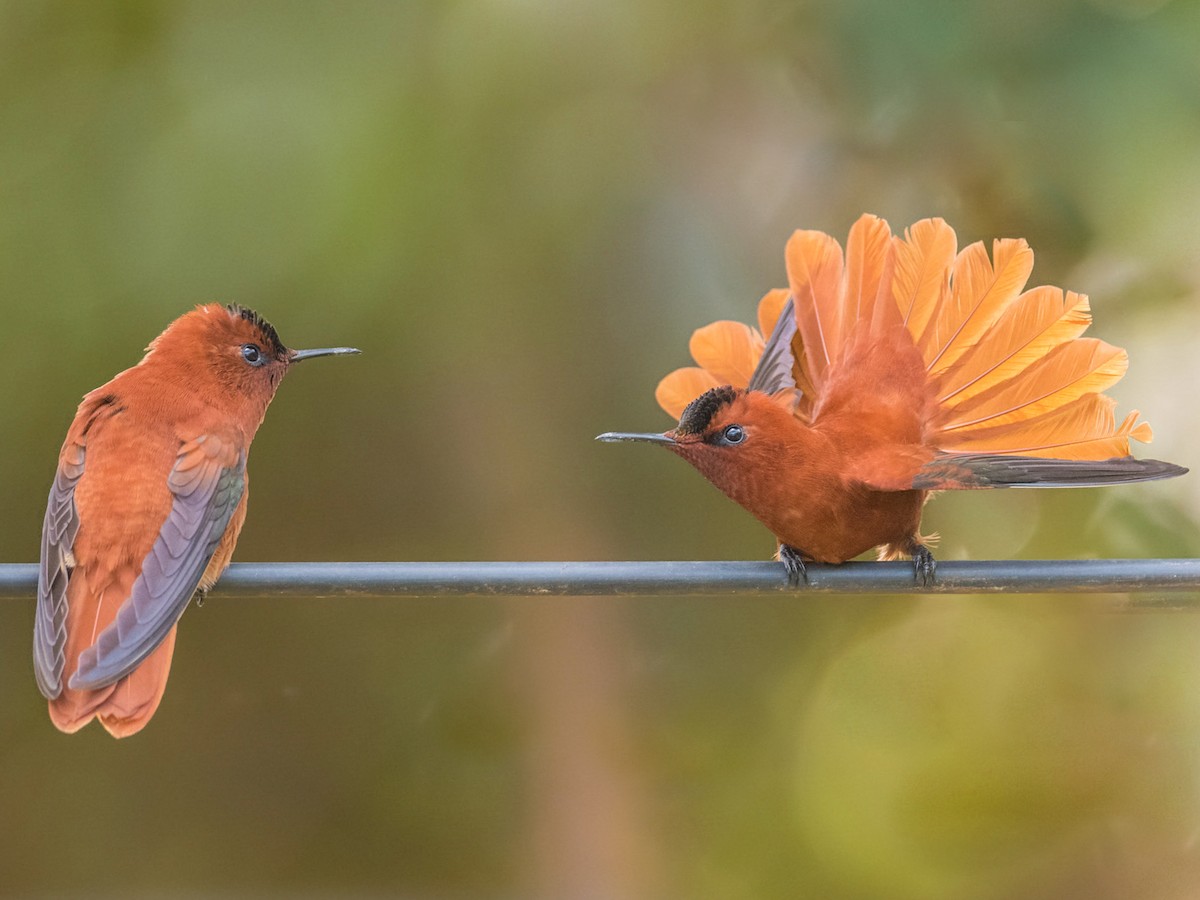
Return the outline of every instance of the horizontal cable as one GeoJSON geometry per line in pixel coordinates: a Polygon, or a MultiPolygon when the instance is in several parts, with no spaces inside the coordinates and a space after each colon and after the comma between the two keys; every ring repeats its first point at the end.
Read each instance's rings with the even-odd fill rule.
{"type": "MultiPolygon", "coordinates": [[[[732,561],[510,562],[431,562],[243,563],[231,565],[211,595],[215,597],[236,598],[273,597],[417,597],[450,596],[715,595],[776,593],[792,590],[802,593],[866,594],[1087,593],[1200,592],[1200,559],[1103,559],[1093,560],[946,561],[938,564],[935,582],[927,588],[916,585],[911,563],[852,562],[837,566],[810,564],[806,584],[791,589],[780,563],[732,561]]],[[[0,599],[32,598],[36,590],[36,564],[0,564],[0,599]]],[[[1200,607],[1200,597],[1142,598],[1132,605],[1156,607],[1200,607]]]]}

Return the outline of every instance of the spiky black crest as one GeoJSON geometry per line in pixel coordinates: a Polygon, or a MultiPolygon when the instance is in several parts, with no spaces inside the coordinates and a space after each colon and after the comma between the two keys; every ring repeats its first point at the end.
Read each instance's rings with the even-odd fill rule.
{"type": "Polygon", "coordinates": [[[232,314],[238,316],[258,328],[262,335],[272,356],[279,358],[286,356],[288,351],[281,341],[275,328],[255,311],[236,304],[230,304],[226,307],[232,314]]]}
{"type": "Polygon", "coordinates": [[[676,435],[702,434],[708,427],[715,414],[724,406],[732,402],[740,392],[729,385],[711,389],[694,400],[684,409],[676,429],[676,435]]]}

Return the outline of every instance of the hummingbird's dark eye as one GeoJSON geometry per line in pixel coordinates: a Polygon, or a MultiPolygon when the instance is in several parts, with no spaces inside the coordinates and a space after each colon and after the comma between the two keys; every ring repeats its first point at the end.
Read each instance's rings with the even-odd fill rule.
{"type": "Polygon", "coordinates": [[[248,343],[241,346],[241,355],[246,362],[253,366],[260,366],[264,364],[266,360],[258,346],[252,343],[248,343]]]}
{"type": "Polygon", "coordinates": [[[727,444],[740,444],[745,438],[745,432],[742,426],[734,424],[728,426],[723,430],[722,435],[723,442],[727,444]]]}

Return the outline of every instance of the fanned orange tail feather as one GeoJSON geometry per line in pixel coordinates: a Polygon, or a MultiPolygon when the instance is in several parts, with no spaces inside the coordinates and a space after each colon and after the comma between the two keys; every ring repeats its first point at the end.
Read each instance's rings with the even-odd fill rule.
{"type": "Polygon", "coordinates": [[[883,219],[865,214],[852,226],[844,254],[836,240],[818,231],[797,231],[787,243],[786,258],[790,289],[770,291],[759,304],[758,329],[721,321],[695,332],[690,348],[699,367],[676,370],[661,381],[656,396],[661,406],[676,418],[690,401],[719,384],[745,387],[789,293],[794,298],[798,331],[792,345],[799,398],[795,414],[807,422],[818,408],[831,369],[836,367],[854,342],[902,321],[924,362],[931,399],[924,444],[935,452],[1004,454],[1084,460],[1129,456],[1129,440],[1150,441],[1153,431],[1132,412],[1118,426],[1114,401],[1102,394],[1124,375],[1128,362],[1125,350],[1082,336],[1091,322],[1087,296],[1048,286],[1025,289],[1035,261],[1032,249],[1021,239],[996,239],[990,256],[980,241],[958,251],[954,230],[940,218],[921,220],[896,237],[883,219]]]}

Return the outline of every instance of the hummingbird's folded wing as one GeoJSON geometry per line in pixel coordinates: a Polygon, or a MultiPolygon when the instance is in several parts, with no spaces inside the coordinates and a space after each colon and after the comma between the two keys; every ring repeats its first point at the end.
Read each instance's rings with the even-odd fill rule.
{"type": "Polygon", "coordinates": [[[167,481],[173,497],[171,510],[127,597],[113,620],[80,655],[78,668],[68,683],[73,690],[93,690],[115,682],[135,669],[163,640],[185,610],[238,505],[245,488],[246,453],[237,450],[233,442],[208,433],[183,444],[167,481]]]}
{"type": "Polygon", "coordinates": [[[1118,457],[1105,460],[1080,460],[994,454],[949,454],[939,456],[923,466],[912,480],[911,487],[923,490],[965,489],[1013,487],[1091,487],[1147,481],[1179,476],[1187,472],[1186,468],[1158,460],[1118,457]]]}
{"type": "Polygon", "coordinates": [[[999,454],[936,454],[922,448],[888,447],[879,450],[857,462],[849,474],[853,480],[873,490],[886,491],[929,490],[956,490],[1016,487],[1033,488],[1093,487],[1154,480],[1178,476],[1188,472],[1185,468],[1159,460],[1118,457],[1105,460],[1079,460],[999,454]]]}
{"type": "Polygon", "coordinates": [[[68,607],[67,586],[74,567],[73,546],[80,522],[74,499],[75,486],[84,470],[85,448],[81,442],[68,441],[61,452],[59,464],[51,490],[43,527],[34,633],[34,670],[39,689],[48,700],[57,697],[62,691],[61,680],[65,665],[66,625],[68,607]]]}

